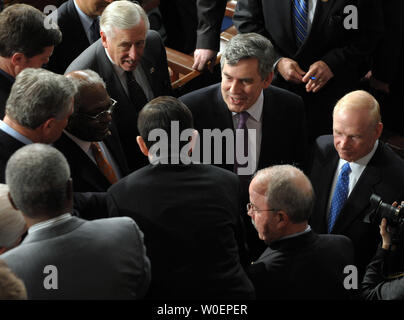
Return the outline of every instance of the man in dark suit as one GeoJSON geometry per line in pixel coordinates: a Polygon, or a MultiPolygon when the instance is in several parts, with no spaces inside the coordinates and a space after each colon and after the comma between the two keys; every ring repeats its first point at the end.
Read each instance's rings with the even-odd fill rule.
{"type": "Polygon", "coordinates": [[[10,189],[10,195],[16,207],[22,211],[29,227],[28,234],[20,245],[0,256],[10,268],[25,284],[29,299],[138,299],[143,297],[147,290],[150,280],[150,265],[143,242],[143,234],[132,219],[125,217],[102,219],[88,221],[72,216],[73,192],[68,163],[62,154],[53,147],[43,144],[33,144],[21,148],[12,156],[7,164],[6,179],[10,189]]]}
{"type": "Polygon", "coordinates": [[[149,22],[146,14],[140,6],[128,1],[114,1],[103,12],[100,23],[101,31],[101,38],[87,49],[71,63],[65,73],[78,70],[91,69],[97,72],[106,83],[109,95],[118,102],[116,110],[113,115],[113,120],[118,130],[122,145],[131,171],[147,164],[136,145],[135,139],[138,134],[136,124],[138,113],[146,102],[157,96],[170,94],[171,90],[165,49],[158,33],[152,30],[148,30],[149,22]]]}
{"type": "Polygon", "coordinates": [[[274,84],[299,94],[305,102],[307,110],[310,139],[311,143],[318,135],[331,133],[332,115],[332,109],[338,99],[348,92],[357,89],[361,78],[368,70],[368,58],[375,46],[381,30],[380,0],[294,0],[289,1],[267,0],[238,0],[233,20],[235,25],[239,32],[257,32],[269,38],[272,42],[277,52],[276,76],[274,84]]]}
{"type": "Polygon", "coordinates": [[[340,99],[334,109],[333,116],[333,136],[329,135],[319,137],[316,142],[310,176],[317,198],[313,214],[310,221],[314,231],[321,233],[343,234],[351,239],[355,248],[355,258],[360,277],[362,277],[365,268],[374,254],[379,240],[379,226],[370,223],[369,219],[372,209],[369,199],[372,193],[379,195],[384,202],[391,203],[396,200],[404,198],[404,160],[394,153],[389,146],[378,140],[383,130],[378,102],[368,93],[364,91],[354,91],[340,99]],[[345,180],[345,188],[340,187],[345,180]]]}
{"type": "Polygon", "coordinates": [[[104,192],[119,179],[129,173],[126,161],[117,132],[111,121],[111,116],[116,102],[110,98],[106,90],[104,82],[97,73],[91,70],[69,72],[67,77],[73,80],[78,91],[74,100],[74,111],[70,118],[65,131],[59,140],[55,142],[54,146],[65,155],[70,167],[75,191],[80,192],[104,192]],[[98,151],[101,150],[101,157],[98,151]]]}
{"type": "Polygon", "coordinates": [[[46,64],[54,49],[54,47],[60,43],[62,36],[60,31],[57,27],[53,28],[46,28],[44,21],[46,17],[43,13],[31,6],[23,4],[16,4],[10,6],[0,13],[0,118],[4,118],[6,102],[9,95],[16,76],[25,68],[39,68],[46,64]]]}
{"type": "Polygon", "coordinates": [[[57,24],[62,32],[63,38],[61,43],[54,51],[46,68],[57,73],[63,74],[66,69],[73,60],[77,57],[90,45],[100,38],[99,28],[99,17],[108,4],[114,0],[68,0],[61,5],[57,10],[57,24]]]}
{"type": "MultiPolygon", "coordinates": [[[[261,35],[253,34],[239,34],[231,39],[223,53],[221,61],[222,75],[222,82],[190,93],[180,98],[192,111],[195,122],[195,128],[199,131],[201,138],[201,145],[213,139],[204,136],[203,131],[207,129],[218,129],[223,133],[230,131],[231,139],[236,128],[240,129],[242,115],[248,113],[248,118],[245,123],[248,130],[248,160],[249,172],[241,173],[239,166],[235,166],[238,160],[227,156],[242,153],[241,149],[246,149],[244,143],[236,138],[229,140],[228,138],[219,143],[219,148],[215,147],[210,150],[202,150],[201,161],[214,164],[238,173],[242,182],[243,194],[243,209],[248,201],[248,187],[251,175],[258,169],[272,165],[290,163],[304,168],[306,155],[308,152],[306,138],[306,128],[303,103],[300,97],[285,90],[270,85],[273,75],[274,51],[270,41],[261,35]],[[215,158],[222,155],[222,161],[218,163],[215,158]]],[[[263,251],[262,244],[256,239],[255,232],[247,220],[247,237],[255,258],[263,251]]]]}
{"type": "Polygon", "coordinates": [[[260,170],[253,179],[249,189],[251,201],[248,205],[248,215],[252,218],[260,239],[264,241],[268,246],[261,256],[249,267],[249,275],[253,281],[258,299],[344,299],[349,298],[351,291],[344,288],[345,266],[352,265],[354,256],[352,243],[347,237],[339,235],[318,235],[310,229],[308,222],[314,203],[315,196],[309,179],[298,169],[289,165],[281,165],[260,170]]]}
{"type": "Polygon", "coordinates": [[[145,235],[145,243],[152,267],[152,281],[148,297],[154,299],[247,299],[254,298],[254,292],[240,262],[240,257],[245,256],[242,226],[238,208],[239,196],[239,183],[236,175],[223,169],[208,165],[191,163],[189,155],[189,140],[184,141],[171,132],[176,131],[182,135],[188,132],[191,139],[194,134],[191,111],[182,103],[173,97],[159,97],[148,103],[140,112],[138,123],[140,135],[137,139],[140,149],[149,159],[151,163],[119,181],[108,190],[108,204],[111,215],[126,215],[134,218],[145,235]],[[162,133],[162,139],[157,143],[153,137],[156,132],[162,133]]]}
{"type": "Polygon", "coordinates": [[[71,81],[64,76],[55,74],[49,71],[42,69],[28,68],[19,73],[13,86],[6,107],[6,114],[2,122],[0,120],[0,182],[4,184],[4,175],[6,164],[11,155],[18,149],[27,144],[38,142],[43,143],[52,143],[58,139],[66,125],[69,117],[73,111],[73,100],[76,90],[71,81]]]}

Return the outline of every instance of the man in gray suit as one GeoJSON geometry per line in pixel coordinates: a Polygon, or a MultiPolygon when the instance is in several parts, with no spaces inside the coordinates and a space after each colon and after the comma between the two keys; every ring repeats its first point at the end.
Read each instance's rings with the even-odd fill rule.
{"type": "Polygon", "coordinates": [[[158,33],[149,29],[148,17],[142,7],[129,1],[116,1],[107,6],[100,19],[101,39],[94,43],[75,59],[67,69],[66,73],[73,71],[91,69],[97,72],[106,83],[109,95],[118,102],[117,107],[113,115],[113,120],[118,129],[121,142],[128,161],[130,171],[148,164],[137,147],[135,138],[139,135],[136,127],[138,112],[146,103],[155,97],[163,95],[171,95],[171,88],[168,70],[166,52],[162,41],[158,33]]]}
{"type": "Polygon", "coordinates": [[[113,218],[88,221],[71,216],[72,204],[72,185],[68,163],[62,154],[53,147],[42,144],[31,144],[20,149],[10,158],[6,170],[6,179],[13,202],[23,213],[29,227],[27,236],[19,246],[0,256],[15,274],[23,280],[26,286],[29,299],[137,299],[143,297],[148,288],[150,280],[150,265],[143,243],[143,234],[133,220],[127,217],[113,218]]]}

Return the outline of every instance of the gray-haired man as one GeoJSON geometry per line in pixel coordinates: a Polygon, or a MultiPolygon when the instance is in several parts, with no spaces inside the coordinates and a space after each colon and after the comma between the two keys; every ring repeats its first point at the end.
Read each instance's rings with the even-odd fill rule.
{"type": "Polygon", "coordinates": [[[34,143],[52,143],[58,139],[66,126],[69,118],[73,111],[74,96],[76,92],[75,87],[71,81],[64,76],[42,69],[27,68],[18,74],[15,82],[12,87],[6,106],[6,114],[2,122],[0,120],[0,182],[4,182],[4,172],[7,161],[16,150],[27,144],[34,143]]]}
{"type": "MultiPolygon", "coordinates": [[[[222,56],[221,66],[222,70],[222,79],[221,84],[217,84],[194,91],[180,98],[190,109],[193,114],[195,126],[202,138],[201,147],[204,143],[203,129],[219,129],[219,131],[241,129],[248,130],[247,143],[228,144],[224,138],[220,148],[214,148],[210,158],[210,163],[218,164],[213,159],[222,154],[222,161],[219,166],[236,172],[242,181],[244,200],[244,209],[248,199],[248,186],[251,175],[258,169],[275,164],[292,163],[304,166],[304,160],[307,153],[306,140],[306,130],[303,103],[300,97],[285,90],[270,85],[273,77],[273,65],[275,61],[274,49],[270,41],[261,35],[250,33],[236,36],[231,39],[222,56]],[[240,155],[239,147],[248,145],[249,152],[247,160],[248,168],[253,168],[247,173],[241,173],[239,165],[235,166],[233,161],[228,161],[227,155],[231,154],[240,155]]],[[[254,229],[250,228],[246,233],[255,257],[262,251],[253,247],[262,245],[256,239],[254,229]]],[[[203,152],[204,158],[207,152],[203,152]]],[[[248,226],[252,225],[247,221],[248,226]]]]}
{"type": "Polygon", "coordinates": [[[66,72],[89,69],[96,71],[105,81],[109,95],[118,102],[116,110],[113,115],[113,120],[118,129],[123,148],[127,158],[130,171],[148,164],[137,147],[135,139],[138,134],[136,126],[138,113],[147,101],[158,96],[171,94],[171,87],[169,78],[166,54],[162,40],[157,32],[149,29],[149,23],[147,15],[140,5],[127,1],[115,1],[108,5],[102,14],[100,22],[101,38],[87,49],[71,63],[66,72]]]}
{"type": "Polygon", "coordinates": [[[24,281],[29,299],[137,299],[142,297],[148,289],[150,278],[150,265],[143,243],[143,235],[133,220],[127,217],[103,219],[88,221],[72,216],[73,192],[69,166],[63,155],[53,147],[43,144],[31,144],[18,150],[8,161],[6,171],[6,180],[10,190],[10,195],[16,207],[21,210],[27,222],[28,234],[20,245],[1,256],[13,272],[24,281]]]}

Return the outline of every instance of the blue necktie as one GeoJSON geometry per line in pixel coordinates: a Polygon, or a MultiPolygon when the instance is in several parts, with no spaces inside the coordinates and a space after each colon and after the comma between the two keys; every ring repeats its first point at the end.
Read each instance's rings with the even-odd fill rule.
{"type": "Polygon", "coordinates": [[[340,173],[338,177],[331,204],[328,226],[328,233],[330,233],[341,210],[348,196],[349,180],[349,173],[352,172],[348,162],[343,165],[340,173]]]}
{"type": "Polygon", "coordinates": [[[307,32],[308,8],[307,0],[294,0],[293,10],[293,14],[295,27],[296,40],[298,47],[300,47],[304,41],[307,36],[307,32]]]}
{"type": "Polygon", "coordinates": [[[99,19],[98,17],[94,19],[93,18],[93,22],[90,28],[90,40],[91,44],[98,40],[100,38],[99,23],[99,19]]]}

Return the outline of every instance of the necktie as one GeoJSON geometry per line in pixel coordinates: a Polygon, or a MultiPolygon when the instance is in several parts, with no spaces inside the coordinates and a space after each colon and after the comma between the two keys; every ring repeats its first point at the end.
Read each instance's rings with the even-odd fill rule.
{"type": "Polygon", "coordinates": [[[295,29],[296,40],[298,47],[300,47],[304,41],[307,36],[307,27],[308,11],[308,7],[307,0],[292,0],[294,1],[293,10],[293,14],[295,29]]]}
{"type": "Polygon", "coordinates": [[[244,164],[239,164],[237,161],[237,153],[241,153],[241,145],[243,145],[244,155],[244,156],[248,156],[248,129],[246,124],[249,117],[250,116],[248,112],[244,111],[242,111],[239,115],[239,120],[238,124],[237,129],[242,129],[243,131],[243,144],[239,143],[239,141],[237,141],[237,136],[236,134],[235,153],[235,157],[234,172],[237,173],[238,171],[237,169],[240,167],[246,167],[248,163],[244,164]]]}
{"type": "Polygon", "coordinates": [[[133,75],[132,71],[126,71],[125,74],[126,74],[127,84],[128,89],[130,98],[137,112],[141,112],[140,111],[147,102],[147,99],[145,95],[143,90],[137,82],[133,75]]]}
{"type": "Polygon", "coordinates": [[[94,19],[93,20],[92,24],[90,27],[90,40],[91,44],[98,40],[100,38],[99,23],[99,19],[98,17],[94,19]]]}
{"type": "Polygon", "coordinates": [[[98,143],[96,142],[92,142],[91,145],[91,149],[93,153],[94,157],[99,169],[110,182],[112,184],[113,184],[118,181],[118,180],[114,171],[112,167],[105,157],[98,143]]]}
{"type": "Polygon", "coordinates": [[[346,200],[348,196],[349,178],[349,173],[352,172],[348,162],[343,165],[340,173],[338,177],[331,204],[328,226],[328,233],[330,233],[334,225],[338,215],[346,200]]]}

